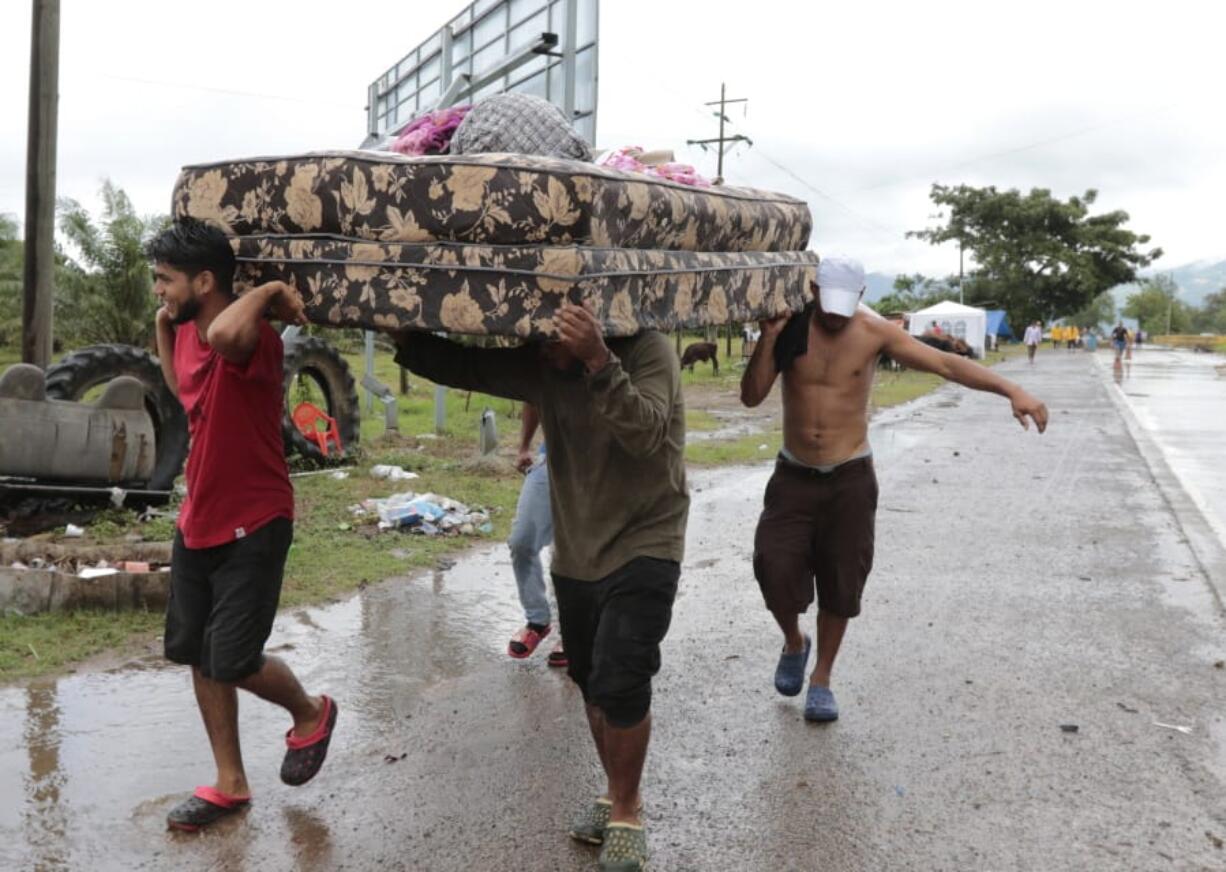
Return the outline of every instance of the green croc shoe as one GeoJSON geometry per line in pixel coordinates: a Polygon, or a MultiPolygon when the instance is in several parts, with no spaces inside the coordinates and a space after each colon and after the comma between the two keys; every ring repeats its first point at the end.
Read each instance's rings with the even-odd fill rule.
{"type": "Polygon", "coordinates": [[[599,798],[582,811],[572,823],[569,832],[570,836],[576,840],[596,845],[602,845],[611,814],[611,801],[604,798],[599,798]]]}
{"type": "Polygon", "coordinates": [[[645,831],[642,826],[620,823],[611,823],[605,828],[603,848],[598,859],[599,869],[603,872],[642,872],[646,870],[648,857],[645,831]]]}

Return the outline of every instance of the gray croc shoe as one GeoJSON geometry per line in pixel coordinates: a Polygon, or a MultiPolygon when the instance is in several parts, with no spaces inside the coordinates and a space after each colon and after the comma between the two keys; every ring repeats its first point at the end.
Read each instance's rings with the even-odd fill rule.
{"type": "Polygon", "coordinates": [[[839,716],[839,710],[833,692],[828,688],[813,684],[808,691],[804,713],[805,721],[823,723],[836,721],[839,716]]]}
{"type": "Polygon", "coordinates": [[[601,845],[605,837],[605,832],[611,816],[611,801],[601,797],[587,807],[572,821],[569,832],[571,837],[579,841],[595,845],[601,845]]]}
{"type": "Polygon", "coordinates": [[[811,637],[804,635],[804,649],[800,652],[792,653],[782,652],[776,669],[774,681],[776,690],[782,695],[791,697],[799,695],[804,686],[806,668],[812,646],[811,637]]]}
{"type": "Polygon", "coordinates": [[[601,872],[643,872],[647,867],[648,854],[645,830],[640,826],[622,823],[611,823],[605,828],[604,845],[598,860],[598,865],[601,872]]]}

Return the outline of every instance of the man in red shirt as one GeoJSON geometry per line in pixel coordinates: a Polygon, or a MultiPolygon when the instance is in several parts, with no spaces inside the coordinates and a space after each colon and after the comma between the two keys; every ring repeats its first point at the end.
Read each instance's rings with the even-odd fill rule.
{"type": "Polygon", "coordinates": [[[147,254],[154,265],[154,292],[163,304],[157,313],[157,346],[163,374],[187,412],[191,444],[186,470],[187,495],[180,512],[172,555],[171,584],[164,637],[166,658],[192,667],[194,690],[217,766],[217,779],[168,813],[169,827],[194,831],[244,807],[251,799],[238,741],[237,687],[283,707],[294,718],[280,775],[285,784],[300,785],[312,778],[323,764],[338,712],[331,697],[307,695],[285,662],[262,653],[277,611],[285,559],[292,539],[293,493],[284,456],[281,427],[283,411],[282,342],[264,317],[305,324],[302,299],[294,289],[280,282],[265,284],[236,299],[231,285],[236,260],[225,233],[200,221],[184,219],[150,241],[147,254]]]}

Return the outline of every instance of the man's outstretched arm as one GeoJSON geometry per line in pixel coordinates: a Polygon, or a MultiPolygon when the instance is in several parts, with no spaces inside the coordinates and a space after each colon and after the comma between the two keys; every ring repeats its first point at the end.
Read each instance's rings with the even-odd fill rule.
{"type": "Polygon", "coordinates": [[[395,360],[399,365],[440,385],[533,403],[539,402],[540,372],[536,347],[527,345],[511,348],[483,348],[464,346],[428,333],[407,330],[391,335],[397,349],[395,360]]]}
{"type": "Polygon", "coordinates": [[[919,341],[891,323],[880,323],[877,328],[884,332],[883,350],[894,360],[910,368],[936,374],[946,379],[976,390],[996,393],[1010,400],[1014,417],[1028,430],[1029,420],[1033,420],[1040,434],[1045,431],[1048,421],[1048,411],[1045,404],[1016,384],[988,368],[962,357],[935,349],[919,341]]]}

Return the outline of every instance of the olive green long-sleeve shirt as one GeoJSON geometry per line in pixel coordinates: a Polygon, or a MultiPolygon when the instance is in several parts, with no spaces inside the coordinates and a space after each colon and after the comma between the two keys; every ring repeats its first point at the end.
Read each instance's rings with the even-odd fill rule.
{"type": "Polygon", "coordinates": [[[397,363],[439,384],[537,404],[547,445],[554,530],[553,573],[580,580],[600,580],[637,556],[682,561],[689,501],[684,462],[685,423],[679,364],[669,341],[660,332],[648,331],[629,338],[606,340],[612,354],[609,364],[594,374],[558,371],[545,362],[534,344],[510,349],[469,348],[425,333],[401,335],[397,363]]]}

